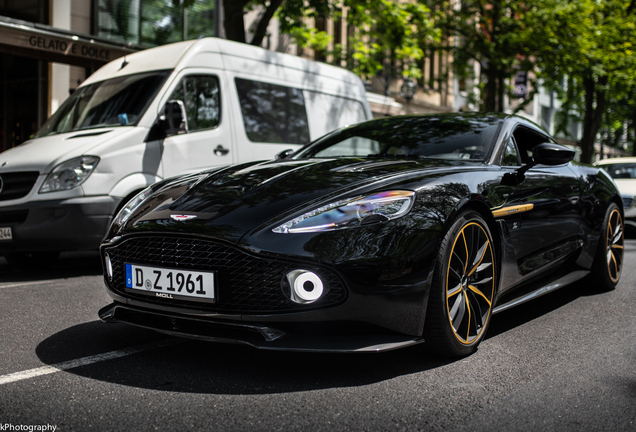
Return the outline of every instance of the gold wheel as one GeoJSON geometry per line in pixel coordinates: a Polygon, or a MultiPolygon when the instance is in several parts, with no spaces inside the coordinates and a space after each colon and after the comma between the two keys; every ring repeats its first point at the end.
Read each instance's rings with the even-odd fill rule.
{"type": "Polygon", "coordinates": [[[623,261],[624,239],[624,233],[622,217],[618,209],[613,209],[610,214],[608,219],[606,233],[605,245],[606,252],[605,252],[608,275],[613,284],[617,283],[621,274],[623,261]]]}
{"type": "Polygon", "coordinates": [[[448,319],[455,337],[461,344],[468,345],[480,339],[486,327],[491,314],[493,300],[495,289],[495,260],[492,245],[488,234],[482,225],[476,222],[468,222],[461,228],[454,241],[448,263],[446,278],[446,306],[448,319]]]}

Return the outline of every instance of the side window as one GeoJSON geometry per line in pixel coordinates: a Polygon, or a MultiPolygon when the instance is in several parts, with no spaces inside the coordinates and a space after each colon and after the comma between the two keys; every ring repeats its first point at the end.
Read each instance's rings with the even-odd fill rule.
{"type": "Polygon", "coordinates": [[[504,153],[502,160],[502,166],[520,166],[519,158],[514,138],[511,137],[508,141],[504,153]]]}
{"type": "Polygon", "coordinates": [[[220,113],[221,115],[219,82],[217,77],[209,75],[191,75],[183,78],[180,83],[171,95],[170,100],[178,100],[183,101],[185,108],[189,132],[214,128],[220,123],[220,113]]]}
{"type": "Polygon", "coordinates": [[[237,78],[235,80],[246,133],[251,142],[298,144],[304,144],[310,140],[309,130],[304,98],[302,90],[290,87],[237,78]]]}

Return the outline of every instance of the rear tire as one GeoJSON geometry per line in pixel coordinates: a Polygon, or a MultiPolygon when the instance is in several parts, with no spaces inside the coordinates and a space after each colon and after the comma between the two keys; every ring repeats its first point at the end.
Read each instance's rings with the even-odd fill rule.
{"type": "Polygon", "coordinates": [[[468,210],[458,214],[443,238],[440,246],[428,303],[424,334],[427,345],[437,353],[445,356],[456,357],[466,356],[474,352],[484,337],[490,321],[497,280],[497,270],[495,250],[490,231],[484,219],[476,211],[468,210]]]}
{"type": "Polygon", "coordinates": [[[622,217],[618,206],[614,203],[609,204],[603,223],[596,253],[591,273],[593,283],[598,290],[604,292],[610,291],[614,289],[618,283],[622,270],[623,265],[624,243],[624,226],[622,217]]]}

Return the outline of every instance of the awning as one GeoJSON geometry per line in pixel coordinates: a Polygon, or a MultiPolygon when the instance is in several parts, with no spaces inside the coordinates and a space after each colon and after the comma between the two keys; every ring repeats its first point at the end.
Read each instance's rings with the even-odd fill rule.
{"type": "Polygon", "coordinates": [[[141,49],[132,45],[120,44],[100,39],[95,39],[88,35],[76,34],[44,25],[2,17],[0,17],[0,52],[7,54],[30,57],[42,60],[86,67],[94,69],[110,61],[141,49]]]}

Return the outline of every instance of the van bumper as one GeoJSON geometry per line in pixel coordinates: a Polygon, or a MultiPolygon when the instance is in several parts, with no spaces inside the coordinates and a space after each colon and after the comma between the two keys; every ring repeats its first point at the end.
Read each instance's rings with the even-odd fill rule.
{"type": "Polygon", "coordinates": [[[115,212],[122,198],[106,196],[85,197],[62,200],[30,202],[22,205],[0,207],[0,228],[11,228],[11,239],[6,240],[0,240],[0,254],[15,252],[31,252],[85,250],[92,250],[96,251],[112,220],[115,212]]]}

